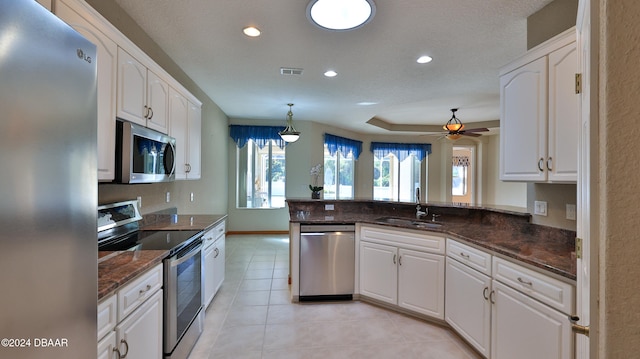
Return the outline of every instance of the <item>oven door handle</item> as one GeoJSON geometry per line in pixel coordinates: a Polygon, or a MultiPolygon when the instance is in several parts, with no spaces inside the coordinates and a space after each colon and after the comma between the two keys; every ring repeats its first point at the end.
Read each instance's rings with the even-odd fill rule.
{"type": "Polygon", "coordinates": [[[197,254],[199,252],[200,252],[203,246],[204,245],[200,244],[187,253],[187,254],[179,259],[169,261],[170,267],[175,267],[187,261],[197,254]]]}

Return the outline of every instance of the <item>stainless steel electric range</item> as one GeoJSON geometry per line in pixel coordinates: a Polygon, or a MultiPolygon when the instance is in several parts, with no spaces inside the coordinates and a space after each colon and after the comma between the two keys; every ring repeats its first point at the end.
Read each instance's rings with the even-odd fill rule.
{"type": "Polygon", "coordinates": [[[141,217],[137,207],[137,201],[133,200],[98,206],[98,248],[102,251],[169,250],[169,256],[163,260],[164,274],[163,288],[164,292],[163,311],[164,315],[163,341],[164,357],[170,359],[183,359],[187,357],[202,332],[204,320],[202,281],[202,232],[190,230],[184,231],[146,231],[140,228],[141,217]]]}

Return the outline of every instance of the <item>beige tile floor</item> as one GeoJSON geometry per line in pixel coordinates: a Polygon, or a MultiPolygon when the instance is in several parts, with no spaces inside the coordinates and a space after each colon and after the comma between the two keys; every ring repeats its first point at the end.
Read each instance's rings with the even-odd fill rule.
{"type": "Polygon", "coordinates": [[[365,303],[357,301],[349,302],[303,304],[289,303],[288,268],[288,236],[229,235],[226,244],[226,275],[224,283],[206,312],[205,329],[188,359],[256,358],[273,359],[304,358],[347,358],[351,359],[364,358],[472,359],[479,358],[467,345],[448,329],[365,303]]]}

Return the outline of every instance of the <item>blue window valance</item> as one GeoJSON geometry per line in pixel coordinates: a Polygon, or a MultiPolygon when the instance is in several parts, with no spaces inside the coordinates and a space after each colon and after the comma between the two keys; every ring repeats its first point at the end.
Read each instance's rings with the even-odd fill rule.
{"type": "Polygon", "coordinates": [[[230,136],[236,143],[238,148],[244,147],[249,140],[253,140],[256,145],[261,149],[271,141],[275,141],[275,144],[282,149],[285,147],[286,143],[277,132],[283,131],[284,127],[278,126],[259,126],[237,125],[230,125],[230,136]]]}
{"type": "Polygon", "coordinates": [[[347,156],[351,152],[356,160],[362,151],[362,143],[363,142],[325,133],[324,138],[324,142],[327,146],[329,152],[333,157],[339,150],[343,156],[347,156]]]}
{"type": "Polygon", "coordinates": [[[382,158],[390,154],[392,154],[402,161],[410,155],[414,155],[421,161],[429,154],[431,153],[431,144],[409,143],[395,143],[375,142],[371,142],[371,152],[373,152],[374,156],[378,158],[382,158]]]}

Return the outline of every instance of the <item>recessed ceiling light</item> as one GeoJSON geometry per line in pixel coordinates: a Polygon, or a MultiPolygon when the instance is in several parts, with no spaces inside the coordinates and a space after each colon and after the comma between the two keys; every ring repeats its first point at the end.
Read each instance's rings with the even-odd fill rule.
{"type": "Polygon", "coordinates": [[[312,0],[307,7],[307,16],[311,22],[325,29],[340,31],[344,31],[354,29],[364,25],[372,19],[375,13],[375,5],[372,0],[312,0]]]}
{"type": "Polygon", "coordinates": [[[378,103],[376,102],[360,102],[356,104],[362,106],[368,106],[375,105],[378,103]]]}
{"type": "Polygon", "coordinates": [[[420,56],[417,60],[416,59],[417,63],[423,64],[431,62],[433,60],[430,56],[424,55],[422,56],[420,56]]]}
{"type": "Polygon", "coordinates": [[[327,77],[333,77],[337,76],[337,72],[332,70],[329,70],[324,73],[324,75],[327,77]]]}
{"type": "Polygon", "coordinates": [[[251,37],[256,37],[260,36],[261,32],[259,29],[253,26],[248,26],[243,29],[243,33],[248,36],[251,37]]]}

